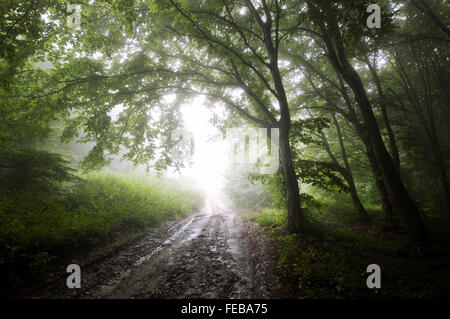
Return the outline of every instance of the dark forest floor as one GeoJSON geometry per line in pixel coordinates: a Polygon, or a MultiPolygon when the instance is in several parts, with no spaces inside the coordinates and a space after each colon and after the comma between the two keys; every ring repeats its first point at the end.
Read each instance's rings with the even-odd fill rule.
{"type": "Polygon", "coordinates": [[[430,299],[450,297],[450,248],[448,235],[430,226],[431,247],[426,248],[413,245],[407,240],[405,231],[399,227],[387,228],[378,217],[381,212],[374,211],[370,212],[373,221],[369,226],[354,221],[353,217],[331,214],[329,208],[325,207],[309,216],[309,225],[302,235],[288,235],[285,230],[281,211],[268,210],[253,215],[270,233],[279,255],[277,270],[284,282],[289,284],[284,288],[290,298],[307,298],[357,299],[361,298],[408,299],[421,298],[430,299]],[[381,269],[381,289],[368,289],[366,282],[368,275],[367,266],[371,264],[378,264],[381,269]]]}

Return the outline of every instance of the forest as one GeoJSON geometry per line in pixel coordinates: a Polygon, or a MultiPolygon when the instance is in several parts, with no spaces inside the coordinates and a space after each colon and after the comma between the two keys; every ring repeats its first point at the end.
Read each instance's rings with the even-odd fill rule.
{"type": "MultiPolygon", "coordinates": [[[[200,233],[213,226],[234,240],[240,224],[250,225],[262,238],[244,244],[257,250],[264,235],[276,251],[247,261],[244,253],[231,258],[237,266],[273,261],[273,272],[279,281],[265,284],[270,293],[256,297],[316,299],[401,298],[448,298],[450,294],[450,90],[450,6],[443,0],[33,0],[5,0],[0,5],[0,263],[2,278],[0,295],[7,298],[39,292],[41,282],[55,281],[54,273],[89,252],[104,249],[111,253],[152,233],[170,234],[181,219],[180,231],[193,231],[191,238],[174,232],[165,244],[182,245],[196,237],[194,249],[201,251],[200,233]],[[190,131],[182,114],[199,101],[215,130],[215,143],[222,143],[231,131],[244,127],[265,130],[269,153],[277,152],[277,171],[254,170],[261,162],[243,164],[228,162],[223,173],[223,189],[201,189],[192,178],[167,172],[182,172],[192,163],[196,146],[184,144],[179,132],[190,131]],[[225,205],[246,222],[224,215],[222,224],[207,220],[197,228],[194,214],[201,211],[225,213],[225,205]],[[367,266],[373,264],[381,266],[381,288],[370,289],[366,284],[367,266]],[[217,203],[209,204],[212,190],[218,192],[217,203]]],[[[180,295],[181,278],[164,291],[164,277],[145,292],[144,284],[126,296],[146,298],[229,298],[236,284],[225,270],[219,273],[230,281],[229,286],[217,288],[215,278],[204,284],[211,288],[210,295],[180,295]]],[[[241,143],[245,153],[252,152],[248,138],[241,143]]],[[[211,258],[189,250],[189,258],[211,258]]],[[[187,273],[181,261],[179,277],[187,273]]],[[[251,293],[237,296],[251,299],[251,293]]],[[[59,298],[59,291],[49,295],[59,298]]]]}

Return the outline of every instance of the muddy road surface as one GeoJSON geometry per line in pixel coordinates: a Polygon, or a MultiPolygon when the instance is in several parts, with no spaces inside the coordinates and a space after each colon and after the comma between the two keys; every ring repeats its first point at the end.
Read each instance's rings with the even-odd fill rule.
{"type": "Polygon", "coordinates": [[[279,281],[274,272],[276,265],[275,251],[271,245],[266,233],[254,223],[227,206],[217,197],[209,196],[202,210],[183,219],[168,223],[152,229],[144,236],[125,247],[120,248],[101,258],[93,256],[80,260],[82,282],[80,289],[67,289],[66,278],[70,274],[56,275],[49,285],[27,296],[33,298],[175,298],[276,298],[273,287],[277,286],[279,281]]]}

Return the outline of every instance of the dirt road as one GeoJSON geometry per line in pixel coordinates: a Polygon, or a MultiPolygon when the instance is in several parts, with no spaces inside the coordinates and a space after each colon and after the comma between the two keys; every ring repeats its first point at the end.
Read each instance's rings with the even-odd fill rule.
{"type": "Polygon", "coordinates": [[[68,289],[65,283],[58,279],[55,283],[33,295],[36,298],[246,298],[274,298],[271,287],[277,285],[278,279],[274,273],[275,261],[267,236],[256,225],[228,207],[216,197],[209,196],[202,211],[185,218],[153,229],[146,235],[131,245],[120,250],[101,260],[92,259],[81,264],[82,287],[78,289],[68,289]]]}

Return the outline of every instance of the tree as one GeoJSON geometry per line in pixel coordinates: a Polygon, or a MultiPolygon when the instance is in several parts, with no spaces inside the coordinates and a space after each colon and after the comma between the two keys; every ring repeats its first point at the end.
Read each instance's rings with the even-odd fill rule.
{"type": "MultiPolygon", "coordinates": [[[[128,11],[139,12],[131,20],[128,41],[136,43],[135,51],[125,63],[116,61],[110,69],[98,62],[85,61],[83,70],[77,70],[87,75],[76,79],[58,80],[62,85],[60,90],[73,97],[83,87],[83,93],[77,104],[89,104],[89,111],[71,120],[65,136],[72,137],[81,123],[85,123],[86,139],[95,140],[97,144],[87,157],[88,161],[101,163],[105,151],[117,152],[121,146],[129,150],[128,158],[142,162],[153,158],[152,132],[138,131],[150,126],[147,111],[151,104],[158,104],[162,95],[177,94],[177,103],[170,108],[160,108],[164,114],[160,118],[166,124],[164,133],[160,132],[162,139],[162,147],[166,152],[170,144],[168,136],[176,121],[173,114],[182,102],[195,95],[204,95],[213,103],[220,103],[230,110],[231,116],[241,117],[249,122],[262,127],[278,127],[280,131],[280,152],[281,166],[287,188],[288,227],[291,232],[300,232],[303,222],[297,178],[293,165],[289,137],[291,121],[289,103],[284,86],[278,53],[286,34],[281,33],[281,28],[289,30],[290,18],[277,1],[268,4],[264,0],[258,8],[250,1],[207,1],[209,2],[170,1],[151,1],[149,8],[130,5],[128,11]],[[115,125],[108,114],[113,107],[121,103],[124,109],[115,125]],[[138,121],[134,130],[130,129],[129,117],[138,121]],[[127,138],[124,132],[129,132],[133,138],[127,138]],[[98,91],[109,93],[99,96],[98,91]]],[[[88,30],[81,34],[84,49],[93,41],[88,30]]],[[[111,48],[106,46],[99,48],[96,38],[96,50],[108,54],[111,48]]],[[[126,1],[116,1],[113,5],[125,8],[126,1]]],[[[114,27],[111,22],[100,26],[103,30],[114,27]]],[[[166,156],[162,164],[173,164],[166,156]]],[[[72,63],[66,70],[74,67],[77,63],[72,63]]],[[[70,106],[77,107],[72,101],[70,106]]]]}
{"type": "MultiPolygon", "coordinates": [[[[364,128],[367,133],[368,139],[373,148],[382,176],[385,181],[390,198],[395,198],[393,204],[404,219],[412,239],[417,242],[426,243],[428,242],[426,231],[420,218],[417,207],[413,200],[408,193],[383,142],[380,131],[364,86],[358,73],[350,62],[346,48],[346,44],[352,41],[352,36],[362,28],[350,30],[346,25],[339,25],[337,17],[354,12],[365,12],[353,1],[346,1],[343,5],[345,10],[339,9],[336,4],[325,1],[321,1],[314,3],[310,1],[306,1],[309,10],[309,14],[312,20],[312,24],[320,35],[326,50],[330,62],[353,92],[356,101],[363,118],[364,128]]],[[[360,32],[361,37],[364,32],[360,32]]]]}
{"type": "MultiPolygon", "coordinates": [[[[382,177],[380,171],[373,149],[368,139],[361,121],[361,117],[355,108],[355,101],[351,97],[340,74],[331,66],[327,62],[327,56],[324,57],[320,49],[316,50],[312,53],[310,49],[311,43],[307,40],[299,41],[287,51],[282,52],[285,59],[289,59],[306,77],[297,87],[304,92],[295,103],[302,105],[302,108],[309,110],[308,115],[313,116],[310,112],[319,113],[323,116],[331,117],[330,114],[339,114],[352,127],[352,131],[357,135],[363,144],[364,149],[359,153],[367,157],[370,166],[368,168],[372,173],[375,179],[375,183],[379,193],[382,206],[388,224],[392,224],[393,220],[392,206],[386,189],[385,182],[382,177]]],[[[323,146],[333,163],[337,164],[336,157],[330,147],[327,139],[323,133],[319,137],[323,142],[323,146]]],[[[342,173],[343,178],[348,178],[349,176],[340,164],[337,172],[342,173]]],[[[361,209],[355,195],[354,200],[355,207],[361,209]]],[[[351,185],[352,181],[346,181],[351,185]]],[[[365,215],[361,210],[361,216],[365,215]]],[[[358,142],[352,140],[353,144],[358,142]]]]}

